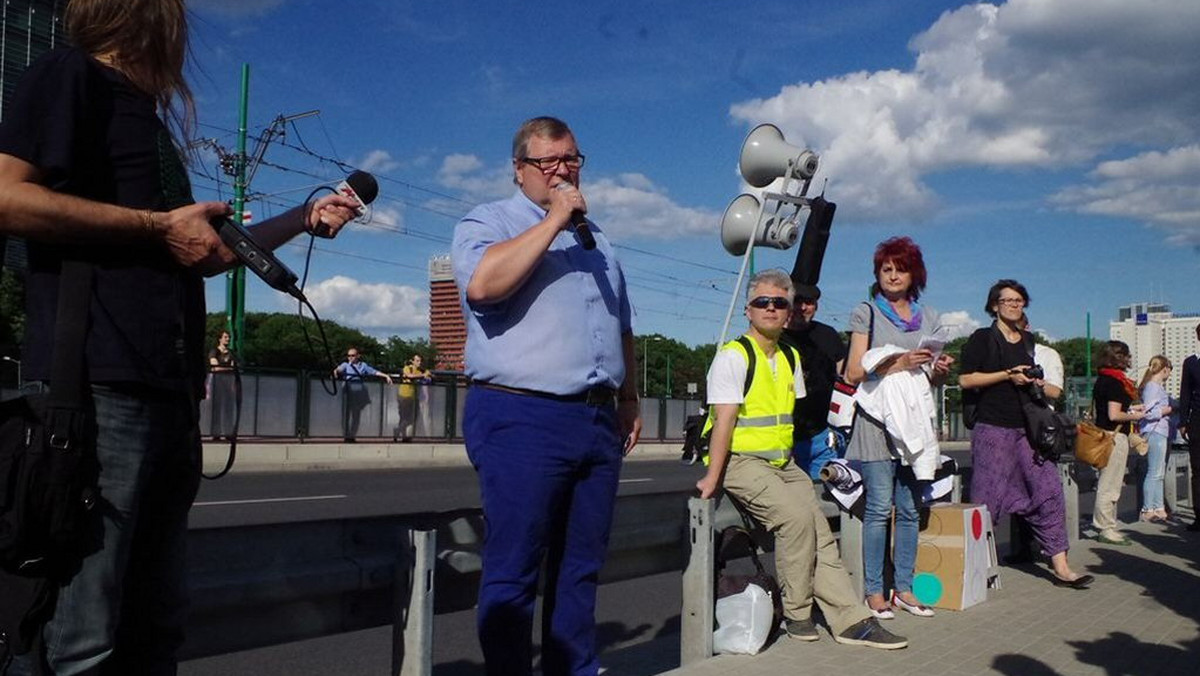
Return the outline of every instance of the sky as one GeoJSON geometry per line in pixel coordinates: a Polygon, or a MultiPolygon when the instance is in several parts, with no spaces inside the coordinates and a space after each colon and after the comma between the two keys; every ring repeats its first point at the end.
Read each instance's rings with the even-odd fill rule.
{"type": "MultiPolygon", "coordinates": [[[[249,64],[249,151],[273,120],[316,110],[320,114],[292,119],[266,148],[250,187],[255,220],[277,213],[357,167],[375,173],[381,188],[370,219],[331,241],[317,240],[305,288],[320,315],[377,336],[428,337],[428,259],[448,253],[454,225],[472,206],[512,195],[511,138],[521,121],[542,114],[566,120],[588,160],[580,178],[591,217],[614,243],[627,277],[637,334],[660,333],[692,345],[717,341],[741,263],[720,246],[720,219],[729,201],[750,189],[737,173],[744,136],[760,122],[777,125],[790,143],[821,156],[813,187],[838,206],[820,277],[821,319],[841,330],[872,280],[872,254],[878,242],[898,234],[912,237],[923,249],[929,282],[921,301],[963,332],[988,322],[983,306],[989,286],[999,278],[1018,278],[1030,291],[1032,324],[1054,340],[1086,334],[1105,337],[1119,306],[1143,301],[1166,302],[1177,312],[1200,312],[1200,41],[1200,2],[1189,0],[1012,0],[992,5],[927,0],[848,0],[844,2],[675,0],[561,4],[382,0],[191,0],[191,80],[198,108],[197,136],[212,140],[198,151],[192,172],[197,199],[228,199],[232,193],[213,146],[235,150],[242,65],[249,64]]],[[[294,311],[295,303],[252,277],[246,297],[250,311],[294,311]]],[[[795,249],[756,251],[755,266],[792,268],[795,249]]],[[[298,274],[304,270],[307,240],[295,240],[280,255],[298,274]]],[[[225,281],[217,277],[207,283],[210,311],[225,308],[225,281]]]]}

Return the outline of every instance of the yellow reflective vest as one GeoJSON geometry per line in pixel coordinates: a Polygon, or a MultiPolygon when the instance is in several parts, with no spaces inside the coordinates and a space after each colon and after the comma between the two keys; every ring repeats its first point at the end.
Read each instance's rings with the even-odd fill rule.
{"type": "MultiPolygon", "coordinates": [[[[776,369],[772,370],[770,361],[756,342],[747,335],[723,345],[721,350],[737,350],[745,356],[749,368],[754,368],[752,374],[748,371],[749,386],[745,390],[744,401],[739,407],[730,447],[731,452],[761,457],[777,467],[786,464],[791,454],[793,441],[793,413],[795,401],[794,371],[800,360],[794,348],[781,343],[776,350],[783,359],[777,360],[776,369]]],[[[710,434],[716,412],[711,410],[703,434],[710,434]]],[[[710,459],[706,456],[703,461],[708,464],[710,459]]]]}

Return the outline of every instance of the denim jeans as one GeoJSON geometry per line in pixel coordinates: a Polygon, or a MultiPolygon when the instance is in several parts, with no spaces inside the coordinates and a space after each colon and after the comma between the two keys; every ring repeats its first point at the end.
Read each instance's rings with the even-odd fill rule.
{"type": "Polygon", "coordinates": [[[1168,441],[1166,435],[1150,433],[1148,437],[1147,470],[1143,482],[1143,502],[1141,510],[1146,511],[1159,510],[1164,508],[1164,480],[1166,456],[1168,451],[1168,441]]]}
{"type": "Polygon", "coordinates": [[[883,594],[883,569],[887,548],[889,523],[893,506],[895,507],[894,562],[894,589],[898,592],[908,592],[912,590],[919,530],[919,514],[917,500],[921,494],[920,486],[910,467],[902,467],[897,460],[862,462],[861,472],[866,493],[863,532],[864,594],[883,594]]]}
{"type": "MultiPolygon", "coordinates": [[[[83,558],[79,571],[60,589],[54,615],[43,631],[47,672],[58,675],[93,674],[176,674],[176,651],[182,643],[186,610],[185,545],[188,513],[199,483],[199,428],[186,396],[137,386],[91,386],[96,415],[100,497],[91,513],[94,550],[83,558]]],[[[31,655],[25,655],[10,668],[9,676],[31,674],[31,655]]]]}
{"type": "Polygon", "coordinates": [[[808,474],[814,481],[820,479],[820,470],[828,462],[843,455],[845,450],[845,436],[840,432],[826,428],[810,437],[794,437],[793,456],[794,463],[808,474]]]}

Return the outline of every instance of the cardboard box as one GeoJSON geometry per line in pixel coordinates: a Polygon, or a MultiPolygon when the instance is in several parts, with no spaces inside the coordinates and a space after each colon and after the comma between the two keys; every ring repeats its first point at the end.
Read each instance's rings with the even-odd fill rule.
{"type": "Polygon", "coordinates": [[[986,600],[988,587],[999,587],[994,535],[991,518],[986,506],[966,503],[946,503],[933,506],[930,510],[928,523],[920,530],[913,591],[919,601],[926,605],[948,609],[963,610],[986,600]]]}

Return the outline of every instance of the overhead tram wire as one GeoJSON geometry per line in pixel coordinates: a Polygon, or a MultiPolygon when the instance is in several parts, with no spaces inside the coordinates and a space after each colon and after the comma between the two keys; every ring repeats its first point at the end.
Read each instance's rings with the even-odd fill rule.
{"type": "MultiPolygon", "coordinates": [[[[305,143],[293,120],[291,125],[300,145],[293,144],[284,138],[273,138],[274,144],[311,157],[321,162],[330,164],[345,172],[352,172],[357,168],[337,158],[324,155],[313,150],[305,143]]],[[[615,248],[716,272],[731,276],[737,276],[734,271],[628,245],[613,244],[615,248]]],[[[375,174],[380,180],[474,208],[474,203],[444,192],[381,174],[375,174]]],[[[401,228],[375,223],[369,223],[365,226],[442,244],[450,244],[450,238],[408,227],[401,228]]],[[[449,213],[415,202],[400,198],[380,196],[385,200],[457,221],[463,214],[449,213]]],[[[715,284],[694,282],[655,271],[648,272],[692,289],[709,289],[723,293],[715,284]]],[[[328,178],[314,173],[277,164],[263,159],[260,163],[282,171],[306,176],[326,183],[328,178]]],[[[637,287],[679,298],[681,294],[642,284],[633,284],[637,287]]],[[[200,122],[202,126],[231,134],[235,131],[200,122]]],[[[715,303],[694,297],[697,302],[715,303]]],[[[333,250],[317,249],[329,253],[339,254],[333,250]]],[[[374,260],[367,257],[361,257],[365,260],[374,260]]],[[[328,139],[332,149],[332,140],[328,139]]]]}

